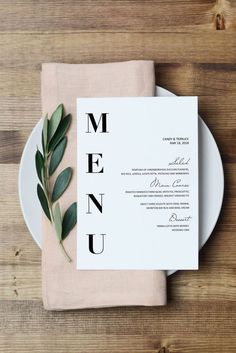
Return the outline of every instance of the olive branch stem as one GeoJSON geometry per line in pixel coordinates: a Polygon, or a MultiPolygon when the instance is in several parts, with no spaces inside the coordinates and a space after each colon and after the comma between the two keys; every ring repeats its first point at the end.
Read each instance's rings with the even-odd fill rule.
{"type": "Polygon", "coordinates": [[[58,239],[60,247],[64,255],[68,262],[72,261],[65,248],[63,242],[77,222],[77,203],[75,202],[69,207],[62,218],[59,202],[56,202],[66,190],[72,177],[72,168],[68,167],[61,172],[57,177],[51,193],[49,183],[50,177],[56,170],[63,157],[67,143],[66,133],[71,123],[71,114],[66,115],[63,119],[63,105],[61,104],[56,109],[49,120],[47,116],[45,117],[42,132],[42,154],[38,148],[35,155],[36,169],[40,183],[37,186],[37,194],[43,210],[48,219],[52,224],[58,239]]]}
{"type": "MultiPolygon", "coordinates": [[[[50,157],[50,153],[46,153],[45,158],[45,163],[44,165],[46,173],[44,179],[45,187],[44,192],[45,190],[45,195],[47,199],[50,215],[55,232],[57,233],[56,228],[54,221],[53,211],[52,204],[50,197],[49,186],[49,182],[48,163],[48,158],[50,157]]],[[[62,240],[60,240],[58,241],[61,249],[65,257],[70,263],[72,260],[68,254],[63,244],[62,240]]]]}

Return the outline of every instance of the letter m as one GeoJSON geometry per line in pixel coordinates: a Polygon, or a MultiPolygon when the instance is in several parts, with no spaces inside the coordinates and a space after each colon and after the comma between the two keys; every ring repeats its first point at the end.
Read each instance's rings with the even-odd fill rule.
{"type": "Polygon", "coordinates": [[[107,133],[107,117],[108,113],[101,113],[100,117],[97,123],[94,117],[93,113],[86,113],[87,115],[87,129],[86,133],[91,133],[90,128],[92,126],[94,130],[94,132],[97,132],[99,125],[101,125],[101,129],[100,133],[107,133]]]}

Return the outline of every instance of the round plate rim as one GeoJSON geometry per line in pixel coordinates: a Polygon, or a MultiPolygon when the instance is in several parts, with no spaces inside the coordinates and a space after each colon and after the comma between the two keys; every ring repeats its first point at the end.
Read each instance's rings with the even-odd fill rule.
{"type": "MultiPolygon", "coordinates": [[[[24,166],[25,158],[29,145],[32,140],[38,129],[42,123],[42,119],[40,119],[34,127],[29,136],[24,147],[20,162],[18,178],[18,189],[20,205],[24,220],[26,224],[28,229],[37,245],[41,248],[41,244],[40,237],[35,235],[31,223],[28,219],[26,215],[24,204],[24,197],[22,189],[24,166]]],[[[210,229],[209,233],[199,245],[199,251],[203,247],[210,237],[215,226],[217,222],[222,206],[223,202],[224,190],[224,176],[222,160],[220,154],[218,147],[214,138],[210,130],[206,124],[200,116],[199,117],[207,132],[214,144],[217,151],[220,164],[221,168],[220,169],[220,177],[222,186],[221,195],[218,208],[217,214],[213,223],[212,221],[211,231],[210,229]]],[[[166,96],[176,96],[175,94],[168,90],[160,86],[156,86],[156,93],[160,92],[165,93],[166,96]]],[[[172,274],[178,270],[166,270],[168,276],[172,274]]],[[[41,232],[41,227],[39,227],[39,232],[41,232]]]]}

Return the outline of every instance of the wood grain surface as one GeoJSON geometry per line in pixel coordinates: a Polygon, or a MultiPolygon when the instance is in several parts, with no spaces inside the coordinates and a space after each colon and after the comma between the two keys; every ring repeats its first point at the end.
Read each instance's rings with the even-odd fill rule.
{"type": "Polygon", "coordinates": [[[236,130],[236,1],[214,0],[67,0],[62,1],[46,0],[0,0],[0,9],[0,200],[0,352],[41,353],[145,353],[208,353],[236,353],[236,130]],[[41,288],[40,251],[28,232],[20,211],[17,186],[18,168],[22,151],[29,134],[40,116],[40,68],[42,62],[88,63],[127,60],[131,59],[153,59],[156,64],[156,83],[180,95],[199,95],[199,112],[210,128],[219,146],[224,164],[225,176],[225,197],[221,216],[211,238],[200,254],[200,271],[181,271],[168,278],[168,305],[164,307],[145,308],[141,307],[115,308],[61,312],[45,312],[41,300],[41,288]]]}

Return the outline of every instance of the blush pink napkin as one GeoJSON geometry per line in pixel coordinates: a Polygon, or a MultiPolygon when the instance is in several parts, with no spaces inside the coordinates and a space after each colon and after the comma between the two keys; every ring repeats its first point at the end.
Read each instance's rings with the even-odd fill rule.
{"type": "MultiPolygon", "coordinates": [[[[76,226],[64,242],[65,247],[74,261],[68,264],[62,253],[51,225],[47,218],[43,217],[42,275],[42,276],[42,290],[44,307],[49,310],[59,310],[100,307],[145,305],[149,306],[162,305],[166,304],[166,276],[164,271],[130,270],[92,270],[76,270],[76,226]]],[[[72,124],[68,132],[68,143],[65,154],[54,178],[58,175],[61,170],[68,166],[72,167],[74,172],[70,186],[60,199],[62,213],[77,199],[76,188],[76,97],[136,96],[153,96],[155,87],[154,63],[150,61],[131,61],[129,62],[98,64],[61,64],[51,63],[42,65],[41,84],[43,117],[47,112],[51,114],[58,104],[63,103],[67,113],[72,113],[72,124]]]]}

